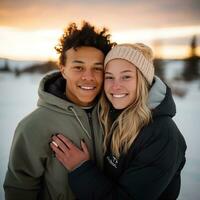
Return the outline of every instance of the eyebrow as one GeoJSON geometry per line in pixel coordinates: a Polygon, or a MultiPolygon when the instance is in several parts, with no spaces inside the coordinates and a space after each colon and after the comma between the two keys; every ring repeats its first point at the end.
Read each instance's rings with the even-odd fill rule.
{"type": "MultiPolygon", "coordinates": [[[[119,72],[122,73],[133,72],[130,70],[125,70],[123,71],[119,72]]],[[[105,72],[105,74],[113,74],[110,72],[105,72]]]]}
{"type": "MultiPolygon", "coordinates": [[[[75,63],[76,65],[76,63],[80,64],[84,64],[85,62],[79,60],[75,60],[71,63],[75,63]]],[[[102,62],[93,63],[96,65],[102,65],[103,67],[103,63],[102,62]]]]}
{"type": "Polygon", "coordinates": [[[120,73],[132,72],[132,70],[125,70],[120,73]]]}
{"type": "Polygon", "coordinates": [[[105,74],[113,74],[110,72],[105,72],[105,74]]]}
{"type": "Polygon", "coordinates": [[[93,63],[96,65],[102,65],[103,67],[103,63],[102,62],[93,63]]]}
{"type": "Polygon", "coordinates": [[[75,63],[84,64],[84,62],[79,60],[75,60],[71,63],[75,63]]]}

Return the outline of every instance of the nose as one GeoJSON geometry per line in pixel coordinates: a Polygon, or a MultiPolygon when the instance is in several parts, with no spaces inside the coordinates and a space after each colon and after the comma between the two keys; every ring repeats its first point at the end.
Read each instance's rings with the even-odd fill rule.
{"type": "Polygon", "coordinates": [[[82,75],[82,80],[86,80],[89,81],[94,80],[94,76],[91,70],[86,70],[82,75]]]}
{"type": "Polygon", "coordinates": [[[120,81],[116,80],[114,80],[112,86],[113,91],[114,90],[118,90],[121,89],[122,85],[121,85],[120,81]]]}

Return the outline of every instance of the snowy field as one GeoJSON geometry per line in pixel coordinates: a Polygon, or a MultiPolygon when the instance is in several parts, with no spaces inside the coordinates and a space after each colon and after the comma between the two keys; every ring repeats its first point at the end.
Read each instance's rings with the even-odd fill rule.
{"type": "MultiPolygon", "coordinates": [[[[36,107],[37,99],[37,90],[39,82],[42,76],[37,74],[29,75],[24,75],[17,77],[11,74],[6,74],[0,73],[0,137],[1,135],[0,144],[0,199],[4,200],[4,194],[2,186],[4,179],[8,161],[9,151],[11,144],[15,128],[20,120],[26,115],[30,112],[36,107]]],[[[187,162],[182,174],[182,184],[181,193],[178,200],[200,200],[200,158],[199,154],[200,148],[200,122],[199,118],[200,114],[200,82],[194,82],[187,85],[181,83],[180,87],[187,87],[187,95],[182,98],[174,96],[177,107],[177,114],[175,118],[174,118],[185,138],[188,146],[187,153],[187,162]]]]}

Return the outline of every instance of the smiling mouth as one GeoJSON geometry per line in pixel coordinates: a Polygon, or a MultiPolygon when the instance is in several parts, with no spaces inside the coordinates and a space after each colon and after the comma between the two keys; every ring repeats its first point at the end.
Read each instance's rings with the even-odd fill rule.
{"type": "Polygon", "coordinates": [[[83,90],[87,90],[88,91],[96,89],[96,87],[94,86],[79,86],[79,88],[81,88],[83,90]]]}
{"type": "Polygon", "coordinates": [[[129,94],[112,94],[111,93],[112,97],[117,98],[122,98],[128,95],[129,94]]]}

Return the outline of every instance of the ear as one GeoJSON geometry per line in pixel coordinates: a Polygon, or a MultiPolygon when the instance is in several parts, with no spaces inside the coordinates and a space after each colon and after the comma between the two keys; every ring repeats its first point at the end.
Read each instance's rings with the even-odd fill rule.
{"type": "Polygon", "coordinates": [[[63,77],[66,78],[65,72],[64,69],[65,71],[65,66],[63,65],[59,65],[59,69],[63,77]]]}

